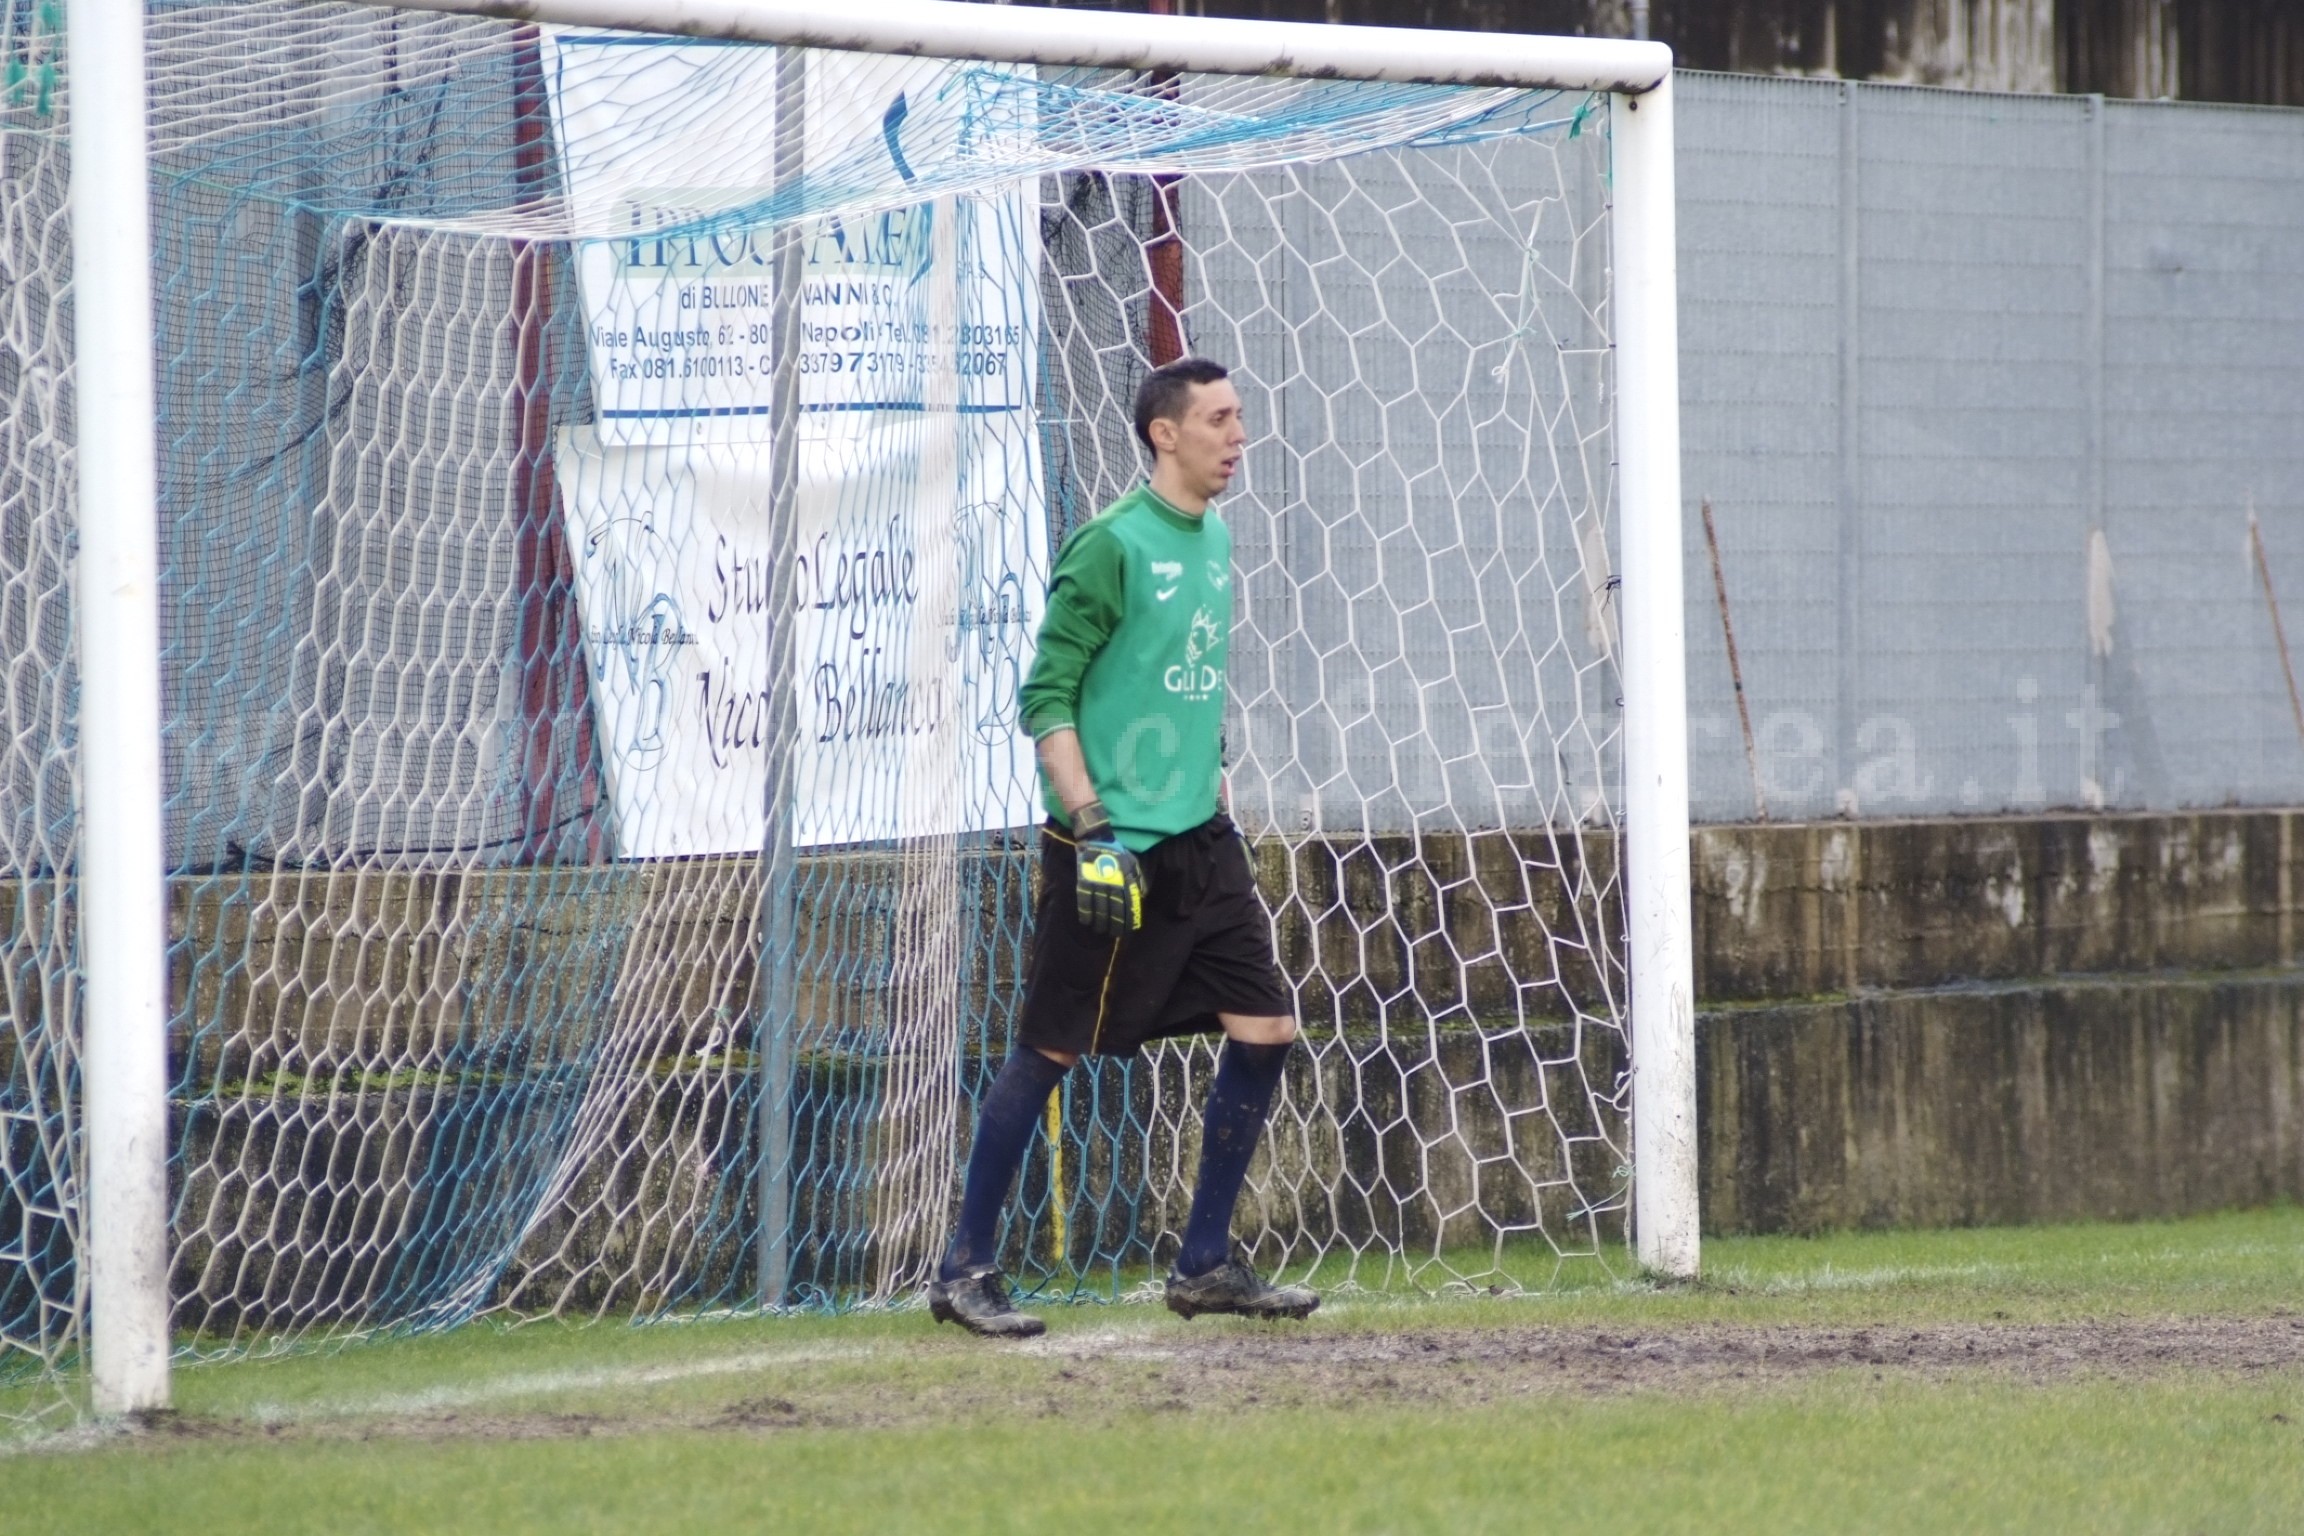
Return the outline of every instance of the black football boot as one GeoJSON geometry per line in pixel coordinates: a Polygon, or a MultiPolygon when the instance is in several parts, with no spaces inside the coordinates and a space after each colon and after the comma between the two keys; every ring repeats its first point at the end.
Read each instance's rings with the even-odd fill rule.
{"type": "Polygon", "coordinates": [[[1255,1273],[1244,1250],[1236,1245],[1226,1261],[1204,1274],[1187,1277],[1171,1271],[1166,1280],[1165,1297],[1168,1308],[1186,1320],[1203,1313],[1233,1314],[1258,1319],[1303,1319],[1319,1306],[1319,1295],[1307,1286],[1277,1286],[1266,1283],[1255,1273]]]}
{"type": "Polygon", "coordinates": [[[1012,1304],[1006,1279],[996,1267],[984,1266],[970,1270],[953,1279],[931,1281],[926,1291],[932,1316],[939,1322],[953,1322],[979,1337],[1028,1338],[1044,1334],[1046,1325],[1039,1317],[1018,1311],[1012,1304]]]}

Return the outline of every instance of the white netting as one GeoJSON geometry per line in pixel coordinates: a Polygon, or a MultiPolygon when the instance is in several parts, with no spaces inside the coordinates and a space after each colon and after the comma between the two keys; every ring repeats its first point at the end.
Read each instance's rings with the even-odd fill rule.
{"type": "MultiPolygon", "coordinates": [[[[974,1091],[1006,1048],[1025,940],[1034,784],[1013,711],[1056,540],[1141,476],[1126,409],[1145,367],[1184,344],[1233,366],[1255,435],[1237,492],[1231,783],[1311,1041],[1288,1085],[1242,1228],[1274,1260],[1375,1255],[1427,1279],[1500,1276],[1508,1243],[1556,1256],[1609,1253],[1625,1212],[1623,983],[1613,788],[1617,750],[1604,100],[1525,92],[1061,72],[600,37],[336,5],[162,4],[151,11],[172,928],[176,1323],[201,1348],[522,1310],[593,1316],[901,1295],[943,1242],[974,1091]]],[[[66,89],[52,16],[8,10],[0,157],[0,622],[8,640],[1,818],[9,1017],[0,1040],[0,1356],[47,1368],[75,1349],[68,552],[71,548],[66,89]]],[[[1207,1047],[1171,1046],[1073,1075],[1057,1158],[1030,1165],[1009,1256],[1029,1276],[1108,1289],[1169,1256],[1188,1191],[1207,1047]]]]}

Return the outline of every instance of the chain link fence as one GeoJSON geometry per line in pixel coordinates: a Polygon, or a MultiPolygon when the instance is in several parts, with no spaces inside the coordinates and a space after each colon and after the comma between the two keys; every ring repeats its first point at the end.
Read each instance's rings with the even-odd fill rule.
{"type": "Polygon", "coordinates": [[[1680,236],[1693,809],[1699,820],[2016,813],[2063,807],[2148,810],[2294,802],[2304,790],[2304,718],[2294,708],[2270,594],[2304,606],[2304,136],[2304,112],[1976,93],[1695,74],[1682,77],[1680,236]],[[1723,590],[1751,727],[1748,753],[1722,623],[1723,590]],[[1718,583],[1699,502],[1712,502],[1718,583]]]}

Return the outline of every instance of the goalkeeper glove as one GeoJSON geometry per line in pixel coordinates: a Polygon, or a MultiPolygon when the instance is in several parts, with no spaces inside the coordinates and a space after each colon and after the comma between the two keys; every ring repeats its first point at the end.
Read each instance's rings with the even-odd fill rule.
{"type": "Polygon", "coordinates": [[[1093,932],[1116,937],[1139,929],[1142,923],[1145,882],[1138,857],[1118,841],[1112,831],[1108,814],[1100,802],[1092,800],[1078,809],[1072,817],[1076,841],[1076,896],[1078,921],[1093,932]]]}

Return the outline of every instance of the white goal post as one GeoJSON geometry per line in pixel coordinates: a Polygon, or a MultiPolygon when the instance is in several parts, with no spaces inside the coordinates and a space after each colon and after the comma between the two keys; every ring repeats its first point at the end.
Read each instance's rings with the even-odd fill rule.
{"type": "Polygon", "coordinates": [[[111,294],[113,303],[78,306],[75,347],[80,433],[78,458],[79,538],[75,593],[82,692],[81,957],[86,979],[83,1111],[87,1133],[88,1289],[94,1406],[105,1414],[165,1408],[169,1400],[166,1048],[167,997],[159,628],[156,416],[142,0],[71,0],[69,33],[73,59],[73,267],[77,292],[111,294]]]}
{"type": "MultiPolygon", "coordinates": [[[[929,0],[394,0],[398,7],[515,21],[828,49],[1129,70],[1610,92],[1611,264],[1623,693],[1622,895],[1627,910],[1632,1092],[1633,1227],[1639,1263],[1659,1276],[1694,1277],[1699,1257],[1679,450],[1671,53],[1654,42],[1123,15],[929,0]]],[[[108,1414],[165,1407],[169,1388],[166,868],[158,739],[161,700],[151,244],[143,50],[145,0],[70,0],[74,275],[78,293],[107,296],[78,310],[79,637],[83,773],[80,933],[85,974],[86,1274],[95,1405],[108,1414]]]]}

